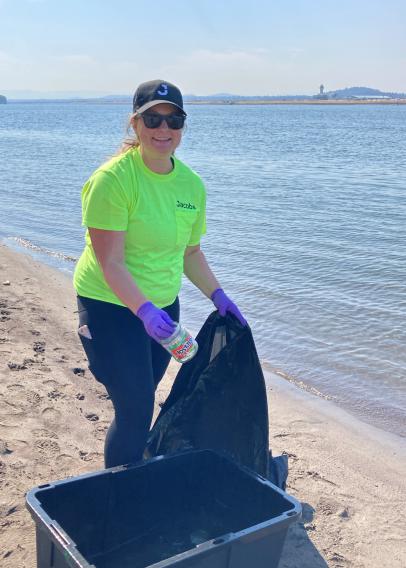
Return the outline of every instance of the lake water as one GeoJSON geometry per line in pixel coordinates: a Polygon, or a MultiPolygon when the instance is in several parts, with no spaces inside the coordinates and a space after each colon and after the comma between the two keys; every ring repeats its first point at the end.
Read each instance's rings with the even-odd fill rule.
{"type": "MultiPolygon", "coordinates": [[[[223,287],[234,298],[251,325],[261,360],[268,369],[329,397],[364,420],[406,437],[406,106],[361,105],[339,106],[272,105],[268,106],[187,106],[188,125],[178,156],[196,170],[205,180],[208,196],[208,232],[202,245],[223,287]]],[[[82,249],[83,235],[80,218],[80,189],[89,174],[116,150],[124,134],[129,110],[125,105],[48,102],[0,105],[0,237],[10,246],[24,245],[41,259],[69,272],[82,249]]],[[[212,309],[210,302],[185,282],[181,296],[184,323],[196,333],[212,309]]]]}

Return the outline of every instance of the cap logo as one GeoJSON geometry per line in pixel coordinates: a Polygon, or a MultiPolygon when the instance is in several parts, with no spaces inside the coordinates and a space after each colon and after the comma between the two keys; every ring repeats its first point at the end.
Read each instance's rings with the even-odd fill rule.
{"type": "Polygon", "coordinates": [[[168,85],[164,83],[163,82],[160,86],[160,90],[157,90],[157,94],[164,96],[168,95],[168,85]]]}

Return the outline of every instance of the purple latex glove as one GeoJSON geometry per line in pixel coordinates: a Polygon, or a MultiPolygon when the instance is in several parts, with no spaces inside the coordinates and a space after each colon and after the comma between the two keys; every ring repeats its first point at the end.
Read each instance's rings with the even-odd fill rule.
{"type": "Polygon", "coordinates": [[[211,298],[215,306],[219,310],[220,315],[225,316],[227,311],[232,314],[237,317],[237,318],[243,326],[247,325],[247,322],[236,305],[225,293],[222,288],[218,288],[212,293],[211,298]]]}
{"type": "Polygon", "coordinates": [[[163,310],[158,308],[151,302],[146,302],[137,310],[137,315],[142,321],[146,331],[150,337],[159,342],[160,340],[168,338],[174,332],[176,325],[169,315],[163,310]]]}

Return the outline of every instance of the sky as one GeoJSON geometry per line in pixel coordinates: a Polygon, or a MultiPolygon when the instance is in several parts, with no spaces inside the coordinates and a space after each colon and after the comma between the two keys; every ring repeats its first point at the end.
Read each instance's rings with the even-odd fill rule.
{"type": "Polygon", "coordinates": [[[171,2],[160,0],[0,0],[0,94],[18,97],[30,90],[35,97],[40,93],[50,96],[70,94],[76,95],[132,94],[139,82],[157,78],[173,82],[186,94],[205,95],[219,93],[230,93],[240,95],[269,95],[316,94],[323,83],[326,91],[353,86],[365,86],[392,92],[406,92],[406,0],[175,0],[171,2]]]}

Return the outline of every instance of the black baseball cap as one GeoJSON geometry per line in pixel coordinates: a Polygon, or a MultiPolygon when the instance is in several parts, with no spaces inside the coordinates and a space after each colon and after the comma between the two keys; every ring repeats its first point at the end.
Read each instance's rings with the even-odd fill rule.
{"type": "Polygon", "coordinates": [[[176,107],[186,116],[186,113],[183,108],[183,100],[181,92],[176,86],[169,82],[162,80],[152,80],[139,85],[133,97],[133,113],[141,113],[150,108],[158,104],[167,103],[174,105],[176,107]]]}

